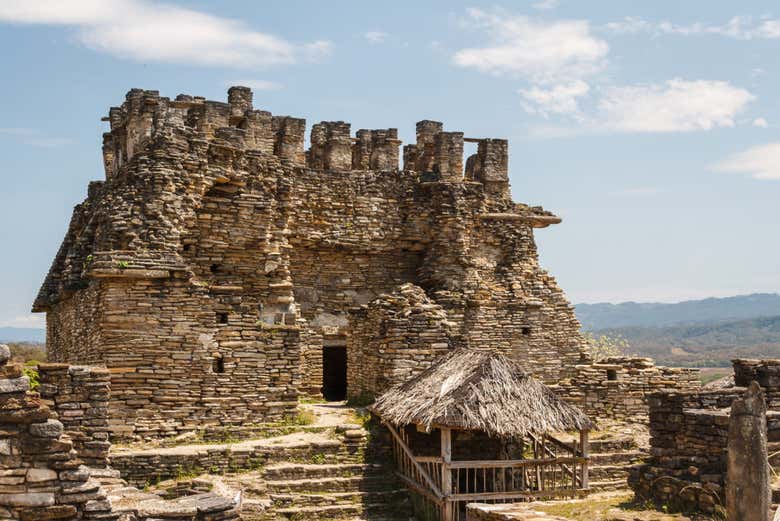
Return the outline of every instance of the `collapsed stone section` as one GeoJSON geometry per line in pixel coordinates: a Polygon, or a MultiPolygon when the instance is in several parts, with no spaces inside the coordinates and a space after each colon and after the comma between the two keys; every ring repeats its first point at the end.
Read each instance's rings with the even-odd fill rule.
{"type": "Polygon", "coordinates": [[[352,310],[350,317],[350,334],[347,345],[348,361],[348,395],[353,396],[375,397],[395,383],[406,381],[429,367],[436,358],[446,353],[460,343],[455,332],[456,324],[449,322],[447,313],[442,307],[429,299],[423,289],[410,283],[396,287],[392,293],[382,295],[368,305],[352,310]]]}
{"type": "Polygon", "coordinates": [[[44,364],[37,367],[40,377],[40,393],[30,391],[30,381],[19,364],[8,364],[10,349],[0,344],[0,422],[3,426],[0,436],[0,520],[36,521],[49,520],[154,521],[162,518],[183,521],[226,521],[238,519],[237,505],[233,500],[209,493],[168,501],[127,486],[109,465],[107,436],[108,414],[107,407],[109,390],[108,373],[105,369],[54,364],[44,364]]]}
{"type": "Polygon", "coordinates": [[[65,434],[72,440],[74,449],[86,465],[95,468],[105,468],[109,466],[110,434],[108,415],[108,410],[110,391],[110,372],[103,368],[80,366],[69,366],[65,364],[40,364],[37,369],[39,374],[40,386],[38,390],[42,399],[57,416],[58,420],[63,424],[65,434]]]}
{"type": "Polygon", "coordinates": [[[6,345],[0,345],[0,423],[4,424],[0,438],[0,471],[2,478],[0,485],[0,518],[27,521],[36,521],[42,519],[115,519],[119,516],[111,516],[111,507],[106,495],[98,482],[92,479],[74,447],[73,441],[65,435],[63,425],[43,402],[38,394],[29,392],[30,380],[23,374],[21,365],[7,363],[11,353],[6,345]]]}
{"type": "Polygon", "coordinates": [[[565,398],[567,402],[577,405],[590,416],[598,418],[606,418],[638,424],[646,424],[648,420],[648,397],[655,393],[692,392],[700,389],[699,371],[695,369],[656,366],[650,358],[632,357],[613,357],[601,361],[576,364],[572,375],[560,381],[554,388],[557,394],[565,398]]]}
{"type": "MultiPolygon", "coordinates": [[[[735,386],[704,388],[698,391],[653,393],[648,399],[651,441],[651,458],[644,464],[633,468],[628,482],[638,497],[684,508],[711,512],[724,505],[729,439],[729,427],[732,403],[744,394],[750,381],[757,381],[767,396],[777,396],[780,391],[780,379],[768,378],[770,374],[778,375],[779,360],[734,360],[734,373],[739,385],[735,386]],[[750,380],[754,376],[761,378],[750,380]]],[[[772,443],[780,442],[780,409],[777,402],[769,402],[766,414],[767,439],[772,443]]],[[[775,471],[779,468],[777,459],[770,457],[770,462],[775,471]]]]}

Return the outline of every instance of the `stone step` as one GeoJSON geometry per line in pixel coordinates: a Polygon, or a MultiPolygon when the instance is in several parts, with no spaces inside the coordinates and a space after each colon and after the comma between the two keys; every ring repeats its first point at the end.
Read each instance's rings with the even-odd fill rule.
{"type": "Polygon", "coordinates": [[[329,520],[369,516],[371,520],[376,519],[376,515],[398,518],[408,518],[411,514],[410,502],[407,500],[402,503],[390,504],[385,503],[367,504],[357,504],[297,507],[274,509],[274,514],[278,517],[295,521],[300,520],[312,521],[321,520],[329,520]]]}
{"type": "Polygon", "coordinates": [[[263,477],[268,481],[283,481],[307,479],[321,479],[339,477],[364,476],[372,474],[386,474],[393,471],[389,468],[380,464],[332,463],[317,464],[309,463],[279,463],[266,467],[263,471],[263,477]]]}
{"type": "Polygon", "coordinates": [[[620,438],[609,438],[590,440],[589,443],[589,450],[591,454],[610,452],[615,452],[631,450],[635,450],[637,445],[634,439],[629,437],[622,437],[620,438]]]}
{"type": "Polygon", "coordinates": [[[607,452],[591,454],[590,459],[592,465],[622,464],[631,465],[649,456],[644,451],[632,450],[630,451],[625,451],[607,452]]]}
{"type": "Polygon", "coordinates": [[[319,494],[271,494],[270,498],[274,509],[281,509],[292,507],[327,506],[361,504],[381,504],[390,505],[402,504],[408,500],[408,491],[404,488],[391,490],[370,492],[350,492],[319,494]]]}
{"type": "Polygon", "coordinates": [[[589,481],[589,487],[591,491],[595,492],[599,492],[621,490],[628,488],[628,483],[626,479],[604,479],[600,480],[589,481]]]}
{"type": "Polygon", "coordinates": [[[616,465],[594,465],[589,467],[589,477],[596,480],[604,479],[605,480],[622,479],[625,481],[629,473],[630,466],[616,465]]]}
{"type": "Polygon", "coordinates": [[[394,475],[382,473],[382,474],[362,476],[358,475],[352,476],[273,481],[267,481],[266,485],[268,493],[294,493],[317,492],[344,492],[367,491],[383,490],[396,485],[397,481],[394,475]]]}

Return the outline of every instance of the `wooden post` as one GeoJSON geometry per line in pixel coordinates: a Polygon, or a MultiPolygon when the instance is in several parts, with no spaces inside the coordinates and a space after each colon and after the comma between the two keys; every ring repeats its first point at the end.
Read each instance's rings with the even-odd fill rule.
{"type": "Polygon", "coordinates": [[[444,504],[443,517],[442,521],[453,521],[453,504],[450,498],[452,491],[452,478],[450,466],[452,458],[451,433],[451,429],[447,428],[441,428],[441,446],[442,468],[441,491],[444,497],[444,504]]]}
{"type": "Polygon", "coordinates": [[[580,430],[580,442],[582,457],[586,458],[582,465],[581,487],[585,489],[589,488],[588,463],[589,451],[588,434],[588,430],[580,430]]]}

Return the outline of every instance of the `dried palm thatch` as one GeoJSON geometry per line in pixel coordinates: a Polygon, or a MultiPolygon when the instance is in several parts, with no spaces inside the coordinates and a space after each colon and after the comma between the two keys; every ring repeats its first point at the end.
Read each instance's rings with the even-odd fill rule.
{"type": "Polygon", "coordinates": [[[371,410],[385,420],[397,425],[417,424],[428,430],[437,427],[482,431],[497,437],[522,437],[529,434],[540,435],[548,432],[590,429],[593,424],[582,411],[559,398],[549,388],[526,373],[513,361],[495,351],[460,348],[440,358],[428,369],[406,382],[392,388],[377,399],[371,410]]]}

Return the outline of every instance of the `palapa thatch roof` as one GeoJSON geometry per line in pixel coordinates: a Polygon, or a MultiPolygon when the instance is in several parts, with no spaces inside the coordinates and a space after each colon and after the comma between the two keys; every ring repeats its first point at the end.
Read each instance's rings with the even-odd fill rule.
{"type": "Polygon", "coordinates": [[[431,367],[404,383],[393,387],[377,399],[370,410],[385,420],[397,425],[417,424],[428,430],[437,427],[482,431],[498,437],[521,437],[530,434],[538,435],[549,432],[588,429],[594,425],[580,409],[563,401],[550,389],[529,375],[510,359],[494,351],[460,348],[436,360],[431,367]]]}

